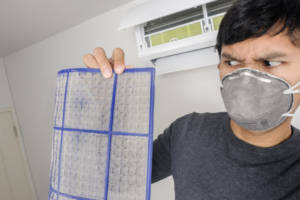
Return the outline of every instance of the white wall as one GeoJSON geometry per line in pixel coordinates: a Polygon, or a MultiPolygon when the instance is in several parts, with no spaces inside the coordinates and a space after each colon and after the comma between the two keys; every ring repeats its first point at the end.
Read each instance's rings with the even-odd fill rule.
{"type": "MultiPolygon", "coordinates": [[[[114,47],[120,47],[124,49],[126,53],[126,63],[141,67],[150,66],[150,63],[141,61],[137,56],[133,30],[117,31],[117,27],[122,17],[125,13],[124,10],[118,8],[102,15],[94,18],[86,22],[13,54],[5,57],[5,64],[20,125],[23,133],[26,150],[32,171],[35,187],[37,188],[39,200],[46,199],[48,191],[51,142],[55,84],[56,78],[56,72],[60,69],[68,67],[83,67],[82,61],[82,57],[85,53],[90,52],[96,47],[100,46],[104,47],[107,51],[109,57],[114,47]]],[[[155,132],[156,136],[174,120],[182,115],[193,111],[202,112],[210,111],[208,112],[225,111],[219,91],[218,73],[216,67],[211,67],[178,73],[170,74],[157,77],[156,81],[155,120],[155,132]]],[[[159,200],[173,200],[174,196],[172,179],[170,178],[152,186],[152,199],[159,200]]],[[[297,119],[297,126],[300,127],[300,117],[298,114],[297,119]]]]}
{"type": "Polygon", "coordinates": [[[0,58],[0,109],[3,108],[7,108],[12,107],[12,103],[11,96],[9,89],[9,87],[5,71],[3,60],[3,58],[0,58]]]}

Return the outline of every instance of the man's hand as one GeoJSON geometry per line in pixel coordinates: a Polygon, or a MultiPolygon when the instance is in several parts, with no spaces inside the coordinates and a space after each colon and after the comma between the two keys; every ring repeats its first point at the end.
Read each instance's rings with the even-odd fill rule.
{"type": "Polygon", "coordinates": [[[100,68],[101,72],[105,78],[110,78],[112,75],[112,70],[113,70],[118,74],[119,74],[123,73],[124,69],[126,68],[130,68],[134,67],[130,65],[126,66],[125,67],[124,59],[125,61],[125,56],[124,51],[120,48],[116,48],[113,50],[112,57],[108,59],[104,50],[102,47],[98,47],[94,49],[93,54],[86,54],[83,56],[83,60],[85,65],[90,68],[100,68]]]}

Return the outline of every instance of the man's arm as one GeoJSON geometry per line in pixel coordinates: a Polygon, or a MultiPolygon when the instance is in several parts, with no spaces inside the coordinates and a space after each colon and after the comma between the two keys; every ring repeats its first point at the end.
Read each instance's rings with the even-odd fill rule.
{"type": "MultiPolygon", "coordinates": [[[[107,57],[105,51],[102,47],[98,47],[94,49],[93,54],[89,53],[84,55],[83,61],[86,66],[90,68],[98,68],[101,70],[102,74],[105,78],[111,78],[113,69],[117,74],[122,74],[125,68],[132,68],[132,65],[125,65],[125,54],[122,48],[115,48],[112,53],[112,57],[110,58],[107,57]]],[[[171,175],[171,141],[172,125],[165,130],[163,134],[159,135],[157,139],[153,142],[152,173],[152,183],[156,182],[162,179],[171,175]]]]}
{"type": "Polygon", "coordinates": [[[171,138],[172,133],[173,125],[169,127],[153,141],[153,148],[152,169],[152,183],[154,183],[171,175],[172,174],[171,165],[171,138]]]}

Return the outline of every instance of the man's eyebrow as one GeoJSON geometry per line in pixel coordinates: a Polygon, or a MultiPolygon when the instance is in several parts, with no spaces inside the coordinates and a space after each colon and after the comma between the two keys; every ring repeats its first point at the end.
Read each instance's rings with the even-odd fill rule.
{"type": "Polygon", "coordinates": [[[243,60],[235,57],[232,55],[228,53],[224,53],[226,52],[222,53],[222,55],[221,56],[226,59],[232,60],[240,62],[244,61],[243,60]]]}
{"type": "Polygon", "coordinates": [[[265,60],[270,60],[278,58],[282,58],[287,57],[287,54],[280,52],[273,52],[266,54],[257,59],[254,59],[258,61],[265,60]]]}

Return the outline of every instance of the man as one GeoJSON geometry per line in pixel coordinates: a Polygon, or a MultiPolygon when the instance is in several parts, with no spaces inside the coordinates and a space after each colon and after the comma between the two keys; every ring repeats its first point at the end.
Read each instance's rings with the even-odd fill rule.
{"type": "MultiPolygon", "coordinates": [[[[300,0],[237,0],[225,16],[221,24],[216,47],[220,56],[220,62],[218,66],[222,82],[221,91],[227,113],[193,113],[182,117],[173,122],[154,142],[153,159],[152,182],[158,181],[170,175],[174,177],[176,200],[225,200],[269,200],[300,199],[300,131],[291,125],[291,119],[300,102],[300,0]]],[[[115,48],[111,59],[107,59],[104,50],[96,47],[93,54],[84,55],[84,62],[89,67],[100,68],[105,77],[110,77],[112,73],[112,64],[116,73],[122,73],[124,69],[124,54],[121,48],[115,48]]]]}

